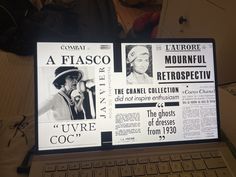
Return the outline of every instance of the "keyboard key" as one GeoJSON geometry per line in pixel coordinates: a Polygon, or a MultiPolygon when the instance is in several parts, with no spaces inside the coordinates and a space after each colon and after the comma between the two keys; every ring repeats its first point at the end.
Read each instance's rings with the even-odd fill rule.
{"type": "Polygon", "coordinates": [[[93,177],[92,174],[92,170],[81,170],[80,173],[80,177],[93,177]]]}
{"type": "Polygon", "coordinates": [[[47,165],[45,168],[45,172],[52,172],[56,171],[56,166],[54,165],[47,165]]]}
{"type": "Polygon", "coordinates": [[[182,161],[182,166],[185,172],[186,171],[193,171],[194,169],[194,168],[193,164],[191,160],[185,160],[187,161],[182,161]]]}
{"type": "Polygon", "coordinates": [[[192,177],[192,175],[193,174],[189,173],[183,172],[185,173],[181,173],[180,176],[181,177],[192,177]]]}
{"type": "Polygon", "coordinates": [[[170,156],[168,155],[162,155],[158,158],[160,158],[160,161],[165,162],[169,161],[170,160],[170,156]]]}
{"type": "Polygon", "coordinates": [[[149,159],[146,157],[142,157],[138,159],[138,162],[141,164],[145,164],[149,162],[149,159]]]}
{"type": "Polygon", "coordinates": [[[205,161],[207,168],[211,169],[220,168],[226,167],[226,166],[222,158],[212,158],[210,159],[205,159],[205,161]]]}
{"type": "Polygon", "coordinates": [[[105,177],[106,176],[105,173],[105,168],[96,168],[94,171],[94,177],[105,177]]]}
{"type": "Polygon", "coordinates": [[[206,169],[206,166],[203,160],[201,159],[197,159],[199,160],[193,160],[193,164],[194,164],[196,170],[202,170],[206,169]]]}
{"type": "Polygon", "coordinates": [[[80,164],[75,162],[73,163],[69,163],[68,167],[70,171],[71,170],[78,170],[80,168],[80,164]]]}
{"type": "Polygon", "coordinates": [[[211,170],[206,170],[208,171],[204,171],[205,177],[217,177],[215,171],[211,170]]]}
{"type": "Polygon", "coordinates": [[[137,159],[135,158],[132,158],[128,159],[128,164],[130,165],[134,165],[138,163],[137,159]]]}
{"type": "Polygon", "coordinates": [[[135,176],[141,176],[145,175],[145,170],[144,165],[139,165],[141,164],[133,166],[133,171],[135,176]]]}
{"type": "Polygon", "coordinates": [[[83,169],[87,169],[92,167],[92,163],[90,162],[82,162],[81,165],[82,170],[83,169]]]}
{"type": "Polygon", "coordinates": [[[67,171],[68,167],[67,164],[58,164],[56,168],[58,171],[67,171]]]}
{"type": "Polygon", "coordinates": [[[149,161],[152,163],[159,162],[159,157],[157,156],[153,156],[149,158],[149,161]]]}
{"type": "Polygon", "coordinates": [[[182,170],[181,162],[179,161],[174,161],[170,163],[171,168],[172,172],[181,172],[182,170]]]}
{"type": "Polygon", "coordinates": [[[211,158],[211,156],[210,152],[202,152],[201,155],[203,158],[211,158]]]}
{"type": "Polygon", "coordinates": [[[121,175],[123,177],[128,177],[132,176],[132,174],[130,166],[122,166],[120,167],[121,175]]]}
{"type": "Polygon", "coordinates": [[[201,154],[199,153],[192,153],[191,155],[192,159],[201,159],[201,154]]]}
{"type": "Polygon", "coordinates": [[[219,157],[221,157],[221,153],[218,151],[213,151],[215,152],[211,152],[211,156],[214,158],[219,157]]]}
{"type": "Polygon", "coordinates": [[[68,177],[79,177],[79,171],[75,170],[70,170],[72,171],[68,171],[67,176],[68,177]]]}
{"type": "Polygon", "coordinates": [[[181,160],[180,154],[172,154],[171,157],[172,162],[173,161],[177,161],[181,160]]]}
{"type": "Polygon", "coordinates": [[[168,162],[161,162],[163,163],[159,163],[158,166],[159,173],[162,174],[170,173],[171,172],[170,167],[168,162]]]}
{"type": "Polygon", "coordinates": [[[93,163],[93,167],[96,168],[103,167],[104,163],[104,161],[96,161],[94,162],[93,163]]]}
{"type": "Polygon", "coordinates": [[[229,171],[228,169],[224,168],[222,169],[217,169],[216,172],[217,176],[220,177],[232,177],[232,176],[229,171]]]}
{"type": "Polygon", "coordinates": [[[193,172],[192,175],[194,177],[205,177],[203,173],[204,172],[193,172]]]}
{"type": "Polygon", "coordinates": [[[151,163],[149,164],[147,164],[145,165],[147,174],[150,175],[151,175],[157,174],[157,169],[155,164],[151,163]]]}
{"type": "Polygon", "coordinates": [[[118,166],[121,165],[126,165],[126,160],[124,159],[118,159],[116,162],[116,163],[118,166]]]}
{"type": "Polygon", "coordinates": [[[107,167],[115,166],[115,161],[113,160],[107,160],[105,163],[107,167]]]}
{"type": "Polygon", "coordinates": [[[169,175],[167,176],[169,177],[179,177],[179,174],[171,174],[169,175]]]}
{"type": "Polygon", "coordinates": [[[119,172],[117,167],[108,167],[107,170],[107,176],[110,177],[119,177],[119,172]]]}
{"type": "Polygon", "coordinates": [[[190,160],[191,158],[190,154],[186,154],[188,153],[184,154],[181,154],[181,156],[182,160],[190,160]]]}
{"type": "Polygon", "coordinates": [[[53,176],[54,177],[66,177],[66,172],[58,171],[60,172],[55,172],[53,176]]]}
{"type": "Polygon", "coordinates": [[[53,173],[45,173],[44,172],[43,177],[53,177],[53,173]]]}

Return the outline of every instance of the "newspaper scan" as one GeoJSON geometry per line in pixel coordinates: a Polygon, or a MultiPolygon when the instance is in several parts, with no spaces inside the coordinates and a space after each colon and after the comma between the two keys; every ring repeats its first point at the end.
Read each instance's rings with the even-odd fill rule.
{"type": "Polygon", "coordinates": [[[38,130],[40,150],[59,149],[65,148],[86,147],[92,147],[101,146],[101,132],[110,128],[111,121],[108,117],[110,116],[109,111],[111,104],[109,99],[111,91],[110,81],[113,70],[113,43],[38,43],[37,52],[38,50],[38,64],[37,78],[38,84],[38,119],[39,125],[38,130]]]}
{"type": "Polygon", "coordinates": [[[217,138],[216,101],[215,93],[213,48],[212,44],[206,43],[186,43],[176,43],[176,46],[171,43],[140,43],[135,45],[132,43],[124,43],[121,45],[122,55],[122,65],[124,72],[115,75],[116,81],[112,84],[114,87],[114,96],[113,100],[115,105],[113,111],[114,118],[113,137],[113,144],[118,145],[145,143],[156,143],[161,142],[195,140],[217,138]],[[137,63],[140,58],[140,65],[137,63]],[[138,55],[143,56],[138,59],[138,55]],[[143,73],[141,78],[139,73],[143,73]]]}
{"type": "Polygon", "coordinates": [[[113,43],[38,43],[37,50],[37,61],[38,69],[37,74],[38,96],[38,122],[39,150],[61,149],[66,148],[100,147],[107,143],[114,146],[121,145],[143,144],[180,141],[211,139],[217,138],[216,102],[213,47],[211,43],[121,43],[117,49],[113,43]],[[122,69],[116,72],[117,62],[122,69]],[[115,54],[120,52],[119,59],[115,54]]]}

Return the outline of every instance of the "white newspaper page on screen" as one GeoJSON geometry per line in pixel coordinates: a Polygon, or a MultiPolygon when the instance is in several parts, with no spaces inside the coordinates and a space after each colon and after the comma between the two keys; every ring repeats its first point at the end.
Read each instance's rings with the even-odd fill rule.
{"type": "Polygon", "coordinates": [[[122,72],[114,74],[112,78],[113,96],[113,100],[114,105],[112,112],[114,120],[112,137],[114,145],[121,145],[147,143],[151,143],[211,139],[218,138],[217,130],[217,126],[214,66],[213,53],[213,45],[209,43],[141,43],[137,44],[131,43],[121,43],[122,72]]]}
{"type": "Polygon", "coordinates": [[[37,59],[38,111],[38,140],[39,150],[46,150],[75,148],[92,147],[101,146],[102,139],[101,135],[102,131],[110,130],[111,122],[109,118],[110,114],[111,106],[109,99],[110,78],[113,72],[113,43],[37,43],[37,59]]]}

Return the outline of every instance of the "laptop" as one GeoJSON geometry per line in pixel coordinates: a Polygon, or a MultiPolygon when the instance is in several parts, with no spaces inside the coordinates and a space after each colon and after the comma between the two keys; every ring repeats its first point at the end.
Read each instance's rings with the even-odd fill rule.
{"type": "Polygon", "coordinates": [[[218,108],[215,50],[215,44],[213,39],[158,39],[151,41],[79,42],[37,42],[37,56],[35,61],[36,125],[36,143],[37,151],[33,158],[29,177],[107,177],[147,176],[178,177],[206,177],[210,176],[225,177],[233,177],[236,173],[236,161],[227,147],[220,139],[220,122],[218,108]]]}

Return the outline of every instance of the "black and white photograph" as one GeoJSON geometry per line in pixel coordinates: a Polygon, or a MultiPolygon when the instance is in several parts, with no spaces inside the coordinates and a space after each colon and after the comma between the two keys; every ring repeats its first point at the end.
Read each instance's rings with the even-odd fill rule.
{"type": "Polygon", "coordinates": [[[127,45],[126,48],[126,76],[127,84],[151,84],[153,83],[153,79],[152,60],[152,52],[151,45],[127,45]]]}
{"type": "Polygon", "coordinates": [[[95,105],[96,103],[94,75],[94,67],[80,67],[80,68],[72,66],[61,66],[59,67],[48,67],[50,68],[42,67],[41,70],[41,82],[44,82],[42,90],[41,97],[39,97],[40,100],[43,99],[38,105],[39,109],[38,111],[39,117],[41,121],[56,121],[65,120],[63,121],[72,120],[77,120],[96,119],[96,109],[95,105]]]}

